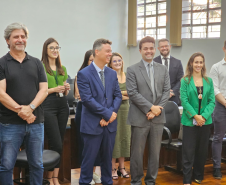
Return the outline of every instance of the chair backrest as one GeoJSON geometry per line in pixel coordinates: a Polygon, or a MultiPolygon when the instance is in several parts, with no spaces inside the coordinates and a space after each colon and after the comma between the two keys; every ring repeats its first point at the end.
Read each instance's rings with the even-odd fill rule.
{"type": "Polygon", "coordinates": [[[73,107],[73,101],[75,100],[74,95],[74,83],[70,84],[70,89],[71,89],[66,97],[69,105],[69,107],[73,107]]]}
{"type": "Polygon", "coordinates": [[[74,79],[71,78],[69,78],[65,81],[70,84],[74,84],[74,80],[76,79],[72,78],[74,79]]]}
{"type": "Polygon", "coordinates": [[[170,130],[171,134],[175,133],[177,132],[178,134],[180,129],[180,125],[181,119],[180,114],[177,104],[173,103],[175,102],[169,101],[168,102],[165,107],[164,109],[165,109],[166,122],[164,126],[165,126],[170,130]]]}

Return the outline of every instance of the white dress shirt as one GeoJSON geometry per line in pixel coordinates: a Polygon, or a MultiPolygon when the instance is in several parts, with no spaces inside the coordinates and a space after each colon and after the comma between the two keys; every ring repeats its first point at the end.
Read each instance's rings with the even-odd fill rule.
{"type": "Polygon", "coordinates": [[[214,89],[215,96],[220,93],[223,95],[226,100],[226,62],[223,58],[221,61],[213,65],[210,71],[210,77],[211,77],[213,81],[214,89]]]}
{"type": "Polygon", "coordinates": [[[165,59],[163,58],[167,58],[168,64],[168,69],[169,71],[170,61],[170,55],[169,55],[166,57],[165,57],[161,55],[159,56],[161,56],[162,64],[165,65],[165,59]]]}

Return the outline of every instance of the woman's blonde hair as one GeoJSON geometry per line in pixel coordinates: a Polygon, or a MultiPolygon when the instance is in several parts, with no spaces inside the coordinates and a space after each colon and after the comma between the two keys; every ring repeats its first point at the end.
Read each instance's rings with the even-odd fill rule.
{"type": "Polygon", "coordinates": [[[111,57],[110,60],[110,61],[107,66],[111,68],[112,68],[112,60],[114,56],[117,56],[121,58],[122,60],[121,75],[123,72],[123,64],[124,64],[122,56],[118,53],[117,52],[113,52],[111,57]]]}

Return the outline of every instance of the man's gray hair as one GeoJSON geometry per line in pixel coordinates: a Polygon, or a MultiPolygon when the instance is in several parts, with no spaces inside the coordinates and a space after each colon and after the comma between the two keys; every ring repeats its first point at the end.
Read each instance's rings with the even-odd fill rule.
{"type": "Polygon", "coordinates": [[[27,28],[24,24],[20,23],[11,23],[13,24],[8,25],[4,31],[4,38],[7,40],[9,40],[10,37],[12,32],[15,30],[21,29],[24,30],[26,38],[28,38],[29,33],[27,28]]]}
{"type": "Polygon", "coordinates": [[[102,39],[98,39],[94,42],[93,47],[93,55],[95,58],[95,50],[101,50],[102,48],[102,44],[107,44],[111,45],[112,43],[112,42],[106,39],[100,38],[102,39]]]}

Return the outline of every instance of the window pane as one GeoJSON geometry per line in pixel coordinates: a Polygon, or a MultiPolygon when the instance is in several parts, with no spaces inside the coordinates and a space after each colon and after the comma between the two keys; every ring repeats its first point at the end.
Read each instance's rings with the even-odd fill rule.
{"type": "Polygon", "coordinates": [[[137,19],[138,23],[137,21],[137,27],[140,28],[144,28],[144,18],[139,18],[137,19]]]}
{"type": "Polygon", "coordinates": [[[139,5],[141,6],[138,6],[137,12],[138,10],[137,15],[140,16],[144,16],[144,5],[139,5]]]}
{"type": "Polygon", "coordinates": [[[210,10],[209,13],[209,21],[210,23],[217,22],[221,22],[221,10],[210,10]]]}
{"type": "Polygon", "coordinates": [[[220,37],[220,30],[221,26],[219,25],[210,25],[212,26],[208,26],[208,38],[213,38],[220,37]]]}
{"type": "Polygon", "coordinates": [[[191,38],[191,27],[182,27],[182,38],[191,38]]]}
{"type": "Polygon", "coordinates": [[[157,39],[166,38],[166,28],[161,28],[157,30],[157,39]]]}
{"type": "Polygon", "coordinates": [[[187,11],[191,10],[191,0],[182,0],[182,11],[187,11]]]}
{"type": "Polygon", "coordinates": [[[155,0],[146,0],[146,3],[155,2],[157,1],[155,0]]]}
{"type": "Polygon", "coordinates": [[[191,24],[191,13],[183,13],[182,16],[182,25],[187,24],[191,24]]]}
{"type": "Polygon", "coordinates": [[[156,29],[147,29],[146,32],[146,36],[150,36],[155,38],[156,40],[156,29]]]}
{"type": "Polygon", "coordinates": [[[141,4],[144,3],[144,0],[137,0],[137,4],[141,4]]]}
{"type": "Polygon", "coordinates": [[[193,10],[200,10],[207,9],[207,0],[193,0],[193,10]]]}
{"type": "Polygon", "coordinates": [[[156,17],[148,17],[150,18],[146,18],[146,28],[152,27],[156,27],[156,17]]]}
{"type": "Polygon", "coordinates": [[[166,26],[166,15],[161,15],[163,16],[158,16],[158,26],[166,26]]]}
{"type": "Polygon", "coordinates": [[[216,8],[221,7],[221,0],[209,0],[209,8],[216,8]]]}
{"type": "Polygon", "coordinates": [[[152,4],[146,5],[146,15],[156,15],[156,3],[152,4]]]}
{"type": "Polygon", "coordinates": [[[193,24],[206,24],[207,22],[207,13],[205,12],[200,12],[198,13],[193,13],[193,24]]]}
{"type": "Polygon", "coordinates": [[[206,26],[196,26],[198,27],[193,27],[192,38],[206,38],[206,26]]]}
{"type": "Polygon", "coordinates": [[[144,37],[144,30],[137,30],[137,39],[140,40],[144,37]]]}
{"type": "Polygon", "coordinates": [[[158,3],[158,14],[165,13],[166,13],[166,2],[162,2],[164,3],[158,3]]]}

